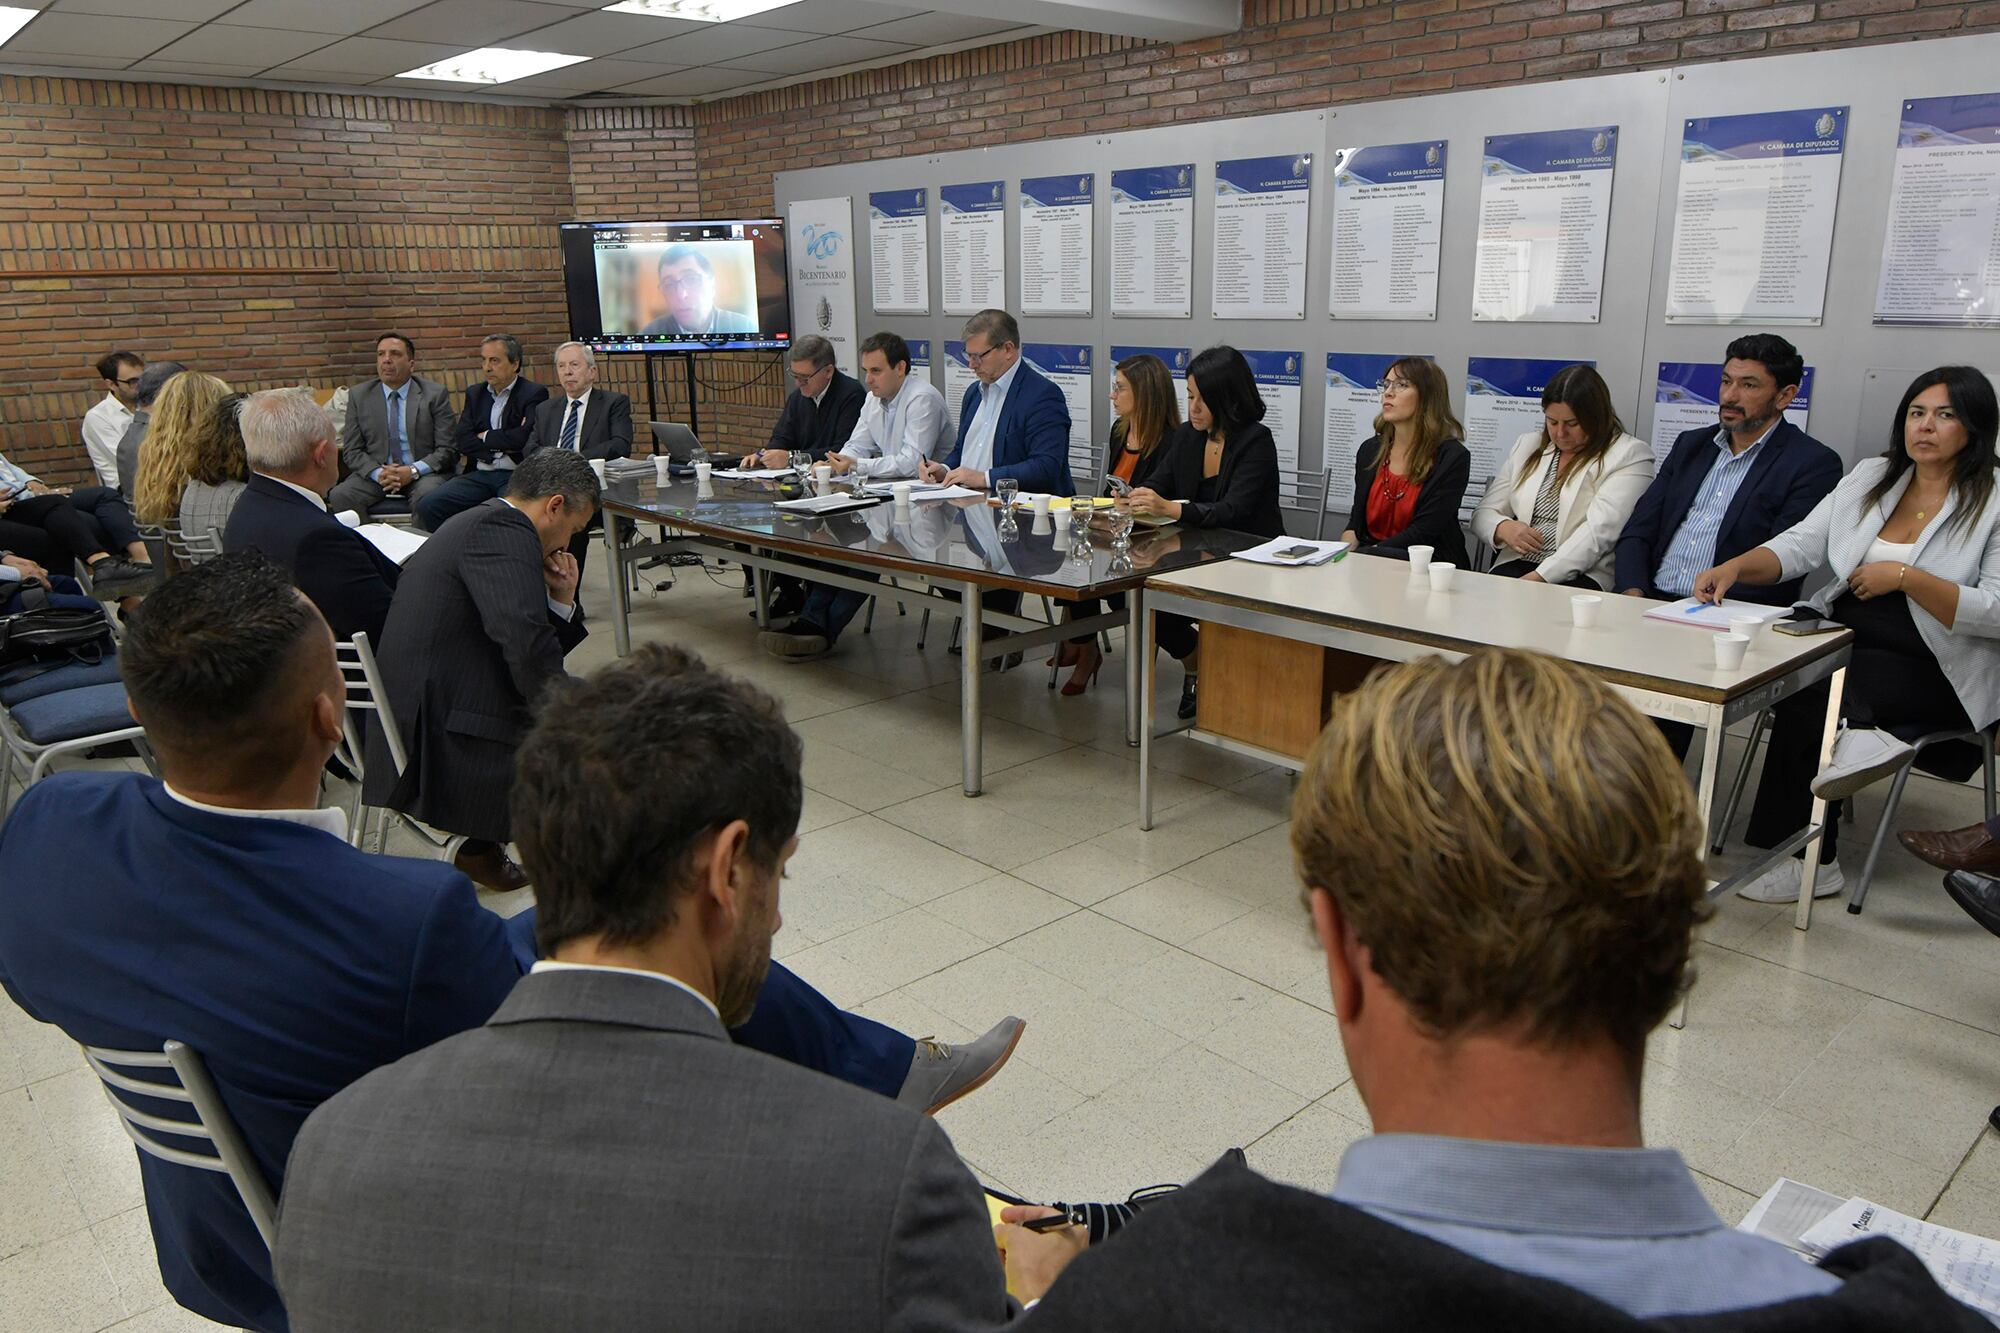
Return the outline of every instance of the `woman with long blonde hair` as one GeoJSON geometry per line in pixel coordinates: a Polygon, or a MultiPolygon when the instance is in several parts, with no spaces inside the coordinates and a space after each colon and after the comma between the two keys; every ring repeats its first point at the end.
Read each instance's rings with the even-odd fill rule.
{"type": "Polygon", "coordinates": [[[1392,362],[1381,381],[1382,409],[1374,423],[1375,433],[1357,449],[1352,510],[1342,540],[1362,552],[1407,560],[1410,545],[1431,545],[1437,559],[1464,565],[1467,556],[1457,514],[1469,479],[1471,456],[1462,441],[1463,428],[1451,412],[1447,376],[1432,360],[1411,357],[1392,362]]]}
{"type": "Polygon", "coordinates": [[[153,525],[178,523],[182,493],[193,472],[196,450],[202,436],[209,429],[218,404],[232,391],[220,378],[190,370],[174,376],[161,389],[151,409],[149,422],[141,444],[138,472],[133,488],[134,511],[139,523],[153,525]]]}

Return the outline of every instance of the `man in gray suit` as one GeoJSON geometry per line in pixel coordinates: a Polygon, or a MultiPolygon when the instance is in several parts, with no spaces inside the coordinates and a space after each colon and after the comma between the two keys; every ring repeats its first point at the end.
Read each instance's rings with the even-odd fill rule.
{"type": "Polygon", "coordinates": [[[176,361],[160,361],[147,366],[135,387],[135,413],[117,443],[115,454],[119,493],[129,504],[136,482],[140,453],[149,422],[151,407],[168,380],[185,370],[185,365],[176,361]]]}
{"type": "Polygon", "coordinates": [[[416,351],[413,341],[401,333],[385,333],[376,343],[377,377],[351,388],[342,441],[341,459],[349,474],[326,498],[330,513],[354,510],[366,515],[390,496],[408,501],[414,511],[416,503],[446,483],[455,472],[458,456],[454,441],[457,419],[446,387],[415,375],[416,351]]]}
{"type": "Polygon", "coordinates": [[[454,516],[406,563],[383,629],[380,665],[391,707],[403,733],[406,763],[398,774],[379,723],[370,721],[364,783],[367,800],[468,839],[455,860],[460,870],[490,889],[520,888],[527,881],[503,849],[510,836],[508,809],[514,754],[538,697],[550,682],[564,676],[563,656],[586,636],[581,609],[576,605],[577,563],[565,548],[598,509],[599,489],[588,463],[575,451],[545,450],[528,456],[514,471],[506,494],[454,516]]]}
{"type": "Polygon", "coordinates": [[[725,1025],[748,1014],[768,967],[784,865],[798,845],[801,746],[772,698],[674,648],[653,646],[553,694],[522,748],[513,802],[514,827],[538,888],[537,941],[544,956],[487,1023],[366,1076],[313,1113],[289,1161],[274,1263],[294,1332],[417,1327],[434,1332],[813,1329],[815,1333],[948,1332],[996,1327],[1012,1315],[979,1187],[934,1123],[903,1106],[730,1043],[725,1025]]]}

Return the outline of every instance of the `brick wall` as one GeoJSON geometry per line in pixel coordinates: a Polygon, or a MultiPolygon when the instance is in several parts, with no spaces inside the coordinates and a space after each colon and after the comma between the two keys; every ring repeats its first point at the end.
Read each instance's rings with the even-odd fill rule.
{"type": "Polygon", "coordinates": [[[419,343],[421,372],[458,387],[476,374],[478,337],[497,327],[518,333],[547,365],[547,350],[566,333],[555,222],[572,216],[572,193],[562,111],[425,100],[0,77],[0,293],[0,352],[7,370],[0,392],[0,450],[56,481],[87,477],[77,421],[102,392],[90,364],[112,346],[131,346],[152,359],[170,355],[248,388],[294,383],[337,384],[368,376],[376,334],[397,327],[419,343]]]}

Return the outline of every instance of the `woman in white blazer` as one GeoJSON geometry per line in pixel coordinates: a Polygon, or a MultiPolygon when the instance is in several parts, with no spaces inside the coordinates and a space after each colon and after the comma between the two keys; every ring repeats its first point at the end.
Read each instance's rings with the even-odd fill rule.
{"type": "MultiPolygon", "coordinates": [[[[1828,765],[1814,774],[1827,687],[1823,684],[1777,705],[1762,779],[1746,837],[1751,846],[1776,847],[1807,824],[1813,794],[1832,802],[1858,791],[1909,759],[1908,738],[1935,731],[1987,728],[2000,718],[2000,504],[1996,504],[1995,438],[2000,429],[2000,406],[1984,373],[1951,365],[1919,375],[1901,399],[1888,451],[1857,465],[1805,519],[1769,542],[1696,577],[1695,596],[1718,603],[1735,583],[1767,585],[1825,568],[1835,577],[1801,609],[1851,628],[1856,636],[1841,707],[1845,724],[1828,765]]],[[[1838,893],[1845,885],[1835,858],[1836,808],[1829,808],[1815,895],[1838,893]]],[[[1782,866],[1741,891],[1760,902],[1796,899],[1798,873],[1782,866]]]]}
{"type": "Polygon", "coordinates": [[[1475,537],[1495,548],[1498,560],[1491,574],[1601,590],[1611,586],[1616,543],[1624,525],[1653,478],[1656,464],[1646,444],[1623,430],[1602,377],[1590,365],[1568,365],[1551,378],[1542,394],[1545,429],[1522,434],[1493,478],[1471,521],[1475,537]]]}

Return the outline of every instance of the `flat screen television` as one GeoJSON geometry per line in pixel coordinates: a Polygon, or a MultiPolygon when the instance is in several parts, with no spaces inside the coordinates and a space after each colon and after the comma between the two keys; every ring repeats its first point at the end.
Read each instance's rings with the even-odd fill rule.
{"type": "Polygon", "coordinates": [[[787,259],[782,219],[764,218],[675,221],[598,221],[561,224],[560,231],[571,338],[600,352],[697,351],[784,348],[792,341],[787,259]]]}

